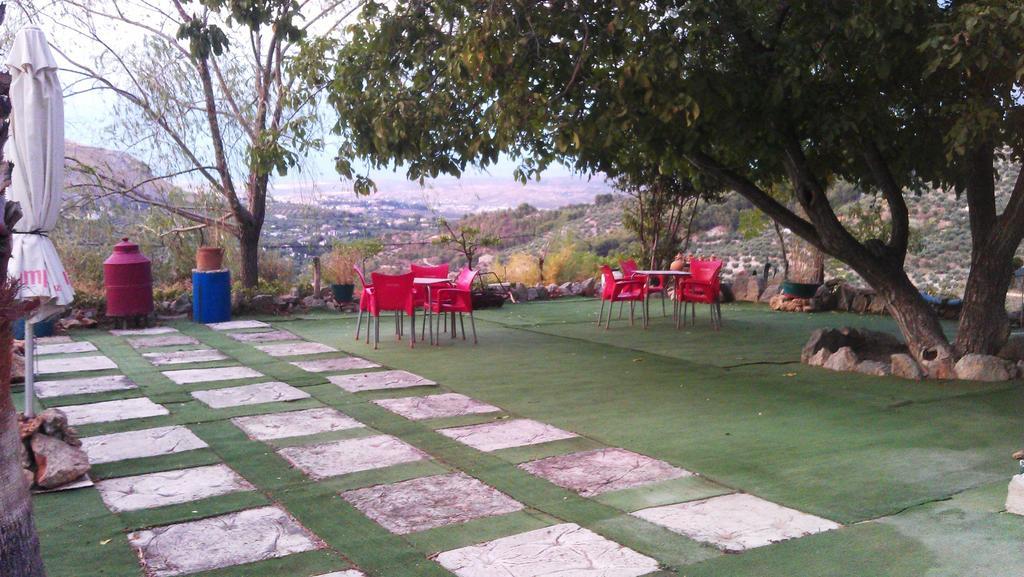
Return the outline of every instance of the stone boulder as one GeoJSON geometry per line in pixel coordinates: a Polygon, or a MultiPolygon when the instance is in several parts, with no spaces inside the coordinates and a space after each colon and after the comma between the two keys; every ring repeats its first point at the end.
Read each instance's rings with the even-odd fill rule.
{"type": "Polygon", "coordinates": [[[780,293],[782,280],[778,275],[769,281],[762,292],[757,302],[769,304],[772,298],[780,293]]]}
{"type": "Polygon", "coordinates": [[[68,420],[66,414],[61,410],[54,408],[43,410],[38,416],[41,423],[42,433],[58,438],[62,438],[68,428],[68,420]]]}
{"type": "Polygon", "coordinates": [[[854,370],[858,364],[858,357],[851,347],[845,346],[840,348],[829,356],[823,367],[835,371],[850,371],[854,370]]]}
{"type": "Polygon", "coordinates": [[[595,278],[590,278],[583,281],[580,285],[579,294],[585,297],[591,297],[595,296],[598,284],[597,279],[595,278]]]}
{"type": "Polygon", "coordinates": [[[883,362],[871,360],[865,360],[858,363],[855,368],[855,371],[859,373],[875,376],[886,376],[890,374],[891,370],[889,364],[883,362]]]}
{"type": "Polygon", "coordinates": [[[1004,381],[1013,378],[1016,372],[1016,367],[1004,359],[995,356],[976,354],[971,353],[963,356],[956,364],[954,369],[957,378],[964,380],[987,381],[1004,381]]]}
{"type": "Polygon", "coordinates": [[[832,353],[828,348],[822,347],[805,362],[810,366],[814,366],[823,367],[832,353]]]}
{"type": "Polygon", "coordinates": [[[807,363],[810,358],[822,348],[827,348],[830,352],[835,352],[844,347],[848,347],[857,353],[860,358],[865,359],[869,358],[881,362],[888,361],[891,354],[906,353],[906,346],[896,337],[888,333],[848,327],[843,327],[836,329],[818,329],[813,332],[801,352],[801,362],[807,363]]]}
{"type": "Polygon", "coordinates": [[[870,303],[868,305],[867,312],[871,314],[887,314],[887,309],[888,301],[880,295],[876,294],[871,297],[870,303]]]}
{"type": "Polygon", "coordinates": [[[1018,515],[1024,515],[1024,474],[1018,474],[1013,477],[1010,482],[1008,488],[1008,493],[1005,505],[1007,513],[1018,515]]]}
{"type": "Polygon", "coordinates": [[[1000,350],[997,355],[1001,358],[1015,362],[1024,361],[1024,335],[1012,335],[1000,350]]]}
{"type": "Polygon", "coordinates": [[[25,365],[24,356],[12,353],[11,382],[12,384],[23,383],[25,376],[25,365]]]}
{"type": "Polygon", "coordinates": [[[753,276],[745,272],[741,272],[734,276],[732,283],[732,289],[733,295],[736,301],[749,302],[758,302],[763,288],[760,277],[753,276]]]}
{"type": "Polygon", "coordinates": [[[901,353],[891,355],[891,374],[897,377],[914,380],[920,380],[924,377],[924,373],[915,360],[909,354],[901,353]]]}
{"type": "Polygon", "coordinates": [[[812,300],[816,302],[816,310],[828,311],[829,310],[834,310],[838,307],[840,286],[837,281],[829,281],[819,286],[812,300]]]}
{"type": "Polygon", "coordinates": [[[37,434],[32,437],[31,446],[35,459],[36,465],[35,484],[46,489],[55,488],[75,480],[88,472],[90,467],[87,455],[83,450],[72,446],[54,437],[43,434],[37,434]]]}

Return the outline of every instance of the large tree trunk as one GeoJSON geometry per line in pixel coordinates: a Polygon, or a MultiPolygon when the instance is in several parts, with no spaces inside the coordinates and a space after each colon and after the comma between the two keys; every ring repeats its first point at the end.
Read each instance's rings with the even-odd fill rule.
{"type": "MultiPolygon", "coordinates": [[[[33,522],[29,489],[22,472],[19,446],[21,442],[10,388],[12,343],[11,322],[7,315],[0,314],[0,577],[45,577],[38,539],[33,522]]],[[[3,226],[0,226],[0,282],[7,283],[10,231],[20,216],[20,212],[8,210],[6,206],[0,206],[0,216],[5,216],[3,226]]],[[[10,312],[13,308],[9,291],[0,290],[0,312],[10,312]]]]}
{"type": "Polygon", "coordinates": [[[901,278],[885,279],[875,279],[871,286],[888,301],[887,310],[896,322],[906,342],[911,355],[915,358],[930,377],[943,379],[955,377],[953,369],[955,361],[948,339],[943,330],[936,312],[922,297],[917,289],[904,274],[901,278]]]}
{"type": "Polygon", "coordinates": [[[973,353],[993,355],[997,353],[1008,337],[1009,326],[1005,305],[1006,295],[1013,275],[1012,260],[1013,253],[1001,254],[996,249],[982,252],[973,260],[963,300],[963,307],[955,347],[958,355],[973,353]]]}
{"type": "Polygon", "coordinates": [[[242,286],[246,288],[256,288],[259,278],[259,250],[260,232],[259,228],[247,222],[241,222],[239,225],[240,234],[239,239],[241,262],[241,278],[242,286]]]}

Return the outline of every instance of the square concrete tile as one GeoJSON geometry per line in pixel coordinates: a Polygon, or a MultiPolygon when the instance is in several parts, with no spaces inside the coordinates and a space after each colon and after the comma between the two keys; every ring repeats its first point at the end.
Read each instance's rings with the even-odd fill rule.
{"type": "Polygon", "coordinates": [[[673,466],[665,462],[620,448],[608,448],[556,456],[520,464],[521,469],[548,480],[557,485],[574,491],[585,497],[591,497],[600,494],[682,477],[693,476],[691,472],[673,466]]]}
{"type": "Polygon", "coordinates": [[[243,366],[235,366],[231,367],[194,369],[187,369],[168,371],[162,373],[177,384],[183,385],[188,384],[239,379],[263,377],[263,374],[251,368],[243,366]]]}
{"type": "Polygon", "coordinates": [[[138,336],[157,335],[175,333],[180,332],[176,329],[171,327],[162,326],[160,327],[152,327],[141,329],[134,329],[112,330],[109,332],[116,336],[138,336]]]}
{"type": "Polygon", "coordinates": [[[376,368],[380,365],[365,359],[357,357],[345,357],[341,358],[322,359],[305,361],[294,361],[289,363],[308,372],[318,373],[327,372],[338,372],[359,369],[376,368]]]}
{"type": "Polygon", "coordinates": [[[785,540],[839,528],[837,523],[776,504],[748,494],[737,493],[702,500],[640,510],[632,514],[698,541],[709,543],[725,551],[737,552],[785,540]]]}
{"type": "Polygon", "coordinates": [[[366,515],[393,533],[406,534],[464,522],[478,518],[500,515],[521,510],[523,505],[493,488],[461,472],[419,478],[387,485],[381,485],[344,492],[341,496],[366,515]]]}
{"type": "Polygon", "coordinates": [[[375,436],[335,441],[314,445],[290,447],[279,449],[278,453],[292,464],[314,479],[319,479],[367,470],[382,468],[402,463],[418,461],[429,458],[426,454],[396,438],[388,435],[375,436]]]}
{"type": "Polygon", "coordinates": [[[209,323],[206,326],[214,330],[221,331],[225,331],[260,328],[269,328],[271,325],[261,321],[255,320],[236,320],[217,323],[209,323]]]}
{"type": "Polygon", "coordinates": [[[63,354],[80,353],[97,351],[97,348],[91,342],[81,341],[75,342],[46,344],[37,344],[34,352],[38,355],[63,354]]]}
{"type": "Polygon", "coordinates": [[[138,385],[124,375],[112,375],[110,376],[102,376],[70,379],[38,381],[34,384],[37,398],[50,398],[64,396],[135,389],[138,385]]]}
{"type": "Polygon", "coordinates": [[[250,333],[230,333],[229,336],[233,339],[240,342],[253,343],[274,342],[279,341],[298,340],[301,338],[287,330],[273,330],[273,331],[250,333]]]}
{"type": "Polygon", "coordinates": [[[74,342],[70,336],[66,335],[54,335],[56,336],[40,337],[36,337],[35,340],[38,345],[51,344],[57,344],[74,342]]]}
{"type": "Polygon", "coordinates": [[[309,394],[282,382],[267,382],[257,384],[209,390],[193,391],[191,395],[212,408],[222,408],[276,402],[281,402],[309,398],[309,394]]]}
{"type": "Polygon", "coordinates": [[[37,359],[37,375],[71,372],[81,372],[114,369],[118,368],[116,364],[109,358],[104,355],[68,358],[59,358],[37,359]]]}
{"type": "Polygon", "coordinates": [[[573,523],[565,523],[502,538],[492,541],[444,552],[437,556],[437,562],[460,577],[638,577],[659,570],[657,561],[616,543],[573,523]]]}
{"type": "Polygon", "coordinates": [[[255,348],[273,357],[284,357],[308,355],[332,352],[337,352],[336,348],[321,343],[302,341],[303,342],[275,343],[271,344],[257,345],[255,348]]]}
{"type": "Polygon", "coordinates": [[[300,436],[305,436],[328,432],[362,427],[363,424],[332,408],[318,408],[305,410],[234,418],[231,422],[244,431],[251,439],[263,441],[300,436]]]}
{"type": "Polygon", "coordinates": [[[182,334],[162,334],[164,335],[142,336],[127,339],[128,344],[136,349],[149,348],[198,345],[200,341],[194,337],[182,334]]]}
{"type": "Polygon", "coordinates": [[[230,358],[217,350],[211,349],[202,349],[196,350],[145,353],[142,356],[155,366],[161,366],[181,364],[216,361],[230,358]]]}
{"type": "Polygon", "coordinates": [[[241,511],[225,515],[134,532],[128,535],[129,542],[139,553],[148,575],[155,577],[171,577],[259,561],[322,548],[322,543],[281,508],[273,506],[241,511]]]}
{"type": "Polygon", "coordinates": [[[163,427],[95,436],[82,439],[82,449],[88,454],[90,463],[97,464],[137,458],[165,455],[208,447],[206,443],[184,426],[163,427]]]}
{"type": "Polygon", "coordinates": [[[101,497],[109,510],[115,513],[166,506],[237,492],[256,490],[253,486],[226,465],[219,464],[185,469],[159,472],[104,480],[95,484],[101,497]]]}
{"type": "Polygon", "coordinates": [[[577,437],[577,435],[540,422],[528,419],[516,419],[469,426],[441,429],[436,432],[484,452],[490,452],[502,449],[536,444],[577,437]]]}
{"type": "Polygon", "coordinates": [[[320,575],[314,577],[366,577],[364,573],[360,571],[355,569],[354,569],[320,575]]]}
{"type": "Polygon", "coordinates": [[[437,385],[435,382],[405,371],[397,370],[390,370],[348,375],[328,376],[330,382],[349,392],[356,392],[373,390],[392,389],[437,385]]]}
{"type": "Polygon", "coordinates": [[[374,403],[406,418],[412,420],[419,420],[498,412],[502,409],[457,393],[447,393],[420,397],[410,397],[374,400],[374,403]]]}
{"type": "Polygon", "coordinates": [[[67,416],[69,424],[73,426],[104,422],[109,422],[165,415],[171,414],[164,406],[157,404],[145,397],[144,397],[85,404],[59,407],[67,416]]]}

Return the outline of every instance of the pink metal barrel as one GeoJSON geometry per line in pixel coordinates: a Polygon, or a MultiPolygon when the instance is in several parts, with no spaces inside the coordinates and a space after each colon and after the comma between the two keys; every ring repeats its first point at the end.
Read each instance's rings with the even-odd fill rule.
{"type": "Polygon", "coordinates": [[[131,243],[126,236],[114,247],[113,252],[104,262],[104,283],[107,301],[106,313],[108,317],[131,317],[144,316],[153,312],[154,308],[151,266],[151,261],[141,253],[137,244],[131,243]]]}

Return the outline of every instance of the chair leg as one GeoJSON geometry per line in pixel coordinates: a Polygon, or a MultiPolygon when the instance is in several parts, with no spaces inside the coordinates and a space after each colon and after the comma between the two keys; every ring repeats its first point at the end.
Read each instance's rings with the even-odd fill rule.
{"type": "MultiPolygon", "coordinates": [[[[420,340],[423,341],[425,337],[424,337],[427,324],[425,321],[421,321],[421,336],[420,340]]],[[[424,310],[424,314],[429,317],[429,308],[425,308],[424,310]]]]}
{"type": "Polygon", "coordinates": [[[378,349],[379,344],[380,328],[380,320],[378,315],[375,319],[375,327],[374,346],[374,350],[378,349]]]}
{"type": "MultiPolygon", "coordinates": [[[[604,327],[606,331],[610,329],[610,323],[612,319],[614,308],[614,304],[615,300],[611,301],[611,308],[609,312],[609,316],[607,318],[605,322],[605,327],[604,327]]],[[[621,307],[620,310],[621,312],[621,307]]]]}
{"type": "Polygon", "coordinates": [[[666,289],[664,288],[664,284],[663,282],[662,289],[662,290],[660,294],[661,298],[661,302],[663,314],[663,317],[666,316],[666,307],[665,303],[666,297],[666,289]]]}
{"type": "Polygon", "coordinates": [[[599,314],[599,318],[597,323],[599,327],[601,326],[603,318],[603,313],[605,305],[605,301],[602,297],[601,302],[601,306],[599,314]]]}
{"type": "Polygon", "coordinates": [[[635,311],[635,307],[636,301],[631,301],[630,312],[630,326],[634,326],[635,311]]]}
{"type": "Polygon", "coordinates": [[[477,334],[475,327],[475,321],[474,316],[472,311],[470,311],[469,316],[470,314],[472,333],[473,331],[473,342],[475,346],[478,343],[477,334]]]}
{"type": "Polygon", "coordinates": [[[459,313],[459,320],[461,328],[462,336],[462,340],[466,341],[466,335],[465,331],[464,318],[463,313],[459,313]]]}
{"type": "Polygon", "coordinates": [[[416,324],[415,317],[415,308],[410,316],[411,329],[410,334],[410,348],[414,348],[416,340],[415,335],[416,324]]]}
{"type": "Polygon", "coordinates": [[[363,316],[363,311],[361,305],[360,308],[357,319],[357,330],[355,336],[356,341],[360,340],[361,323],[363,316]]]}

